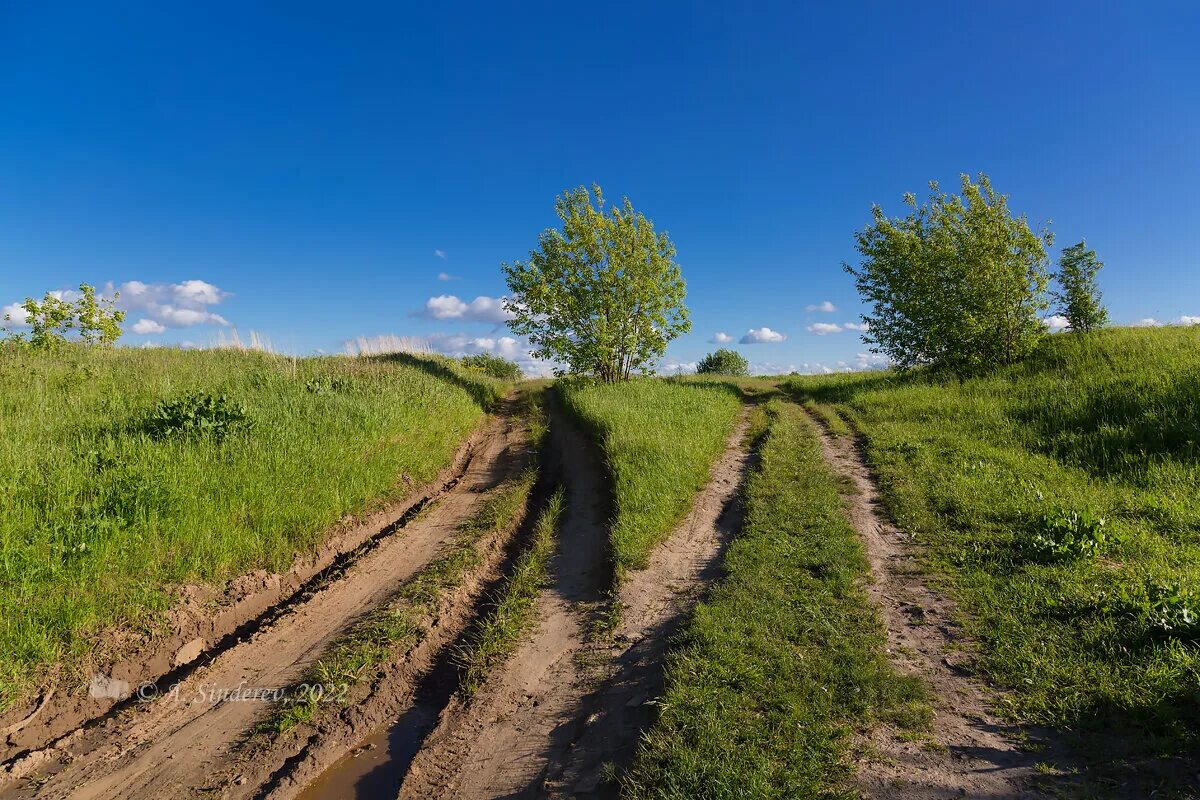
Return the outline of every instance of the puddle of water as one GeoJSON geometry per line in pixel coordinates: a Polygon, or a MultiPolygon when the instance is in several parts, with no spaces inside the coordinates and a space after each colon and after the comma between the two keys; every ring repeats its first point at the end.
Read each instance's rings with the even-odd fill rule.
{"type": "Polygon", "coordinates": [[[405,774],[426,736],[437,722],[439,709],[431,705],[417,704],[407,711],[393,723],[379,730],[358,744],[352,752],[333,764],[300,794],[298,800],[374,800],[381,797],[396,797],[405,774]]]}

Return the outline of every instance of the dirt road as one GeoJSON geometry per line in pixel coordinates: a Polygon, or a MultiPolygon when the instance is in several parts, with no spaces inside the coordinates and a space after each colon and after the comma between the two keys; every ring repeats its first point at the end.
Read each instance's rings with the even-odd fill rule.
{"type": "Polygon", "coordinates": [[[867,590],[880,611],[886,628],[889,654],[902,673],[918,675],[928,687],[935,704],[931,735],[935,745],[898,736],[885,724],[873,733],[867,743],[875,756],[860,763],[857,778],[861,790],[869,797],[887,800],[928,800],[964,797],[1011,798],[1044,796],[1027,787],[1038,757],[1017,748],[1016,732],[989,713],[986,689],[954,665],[962,660],[961,637],[952,621],[954,604],[925,584],[914,560],[914,546],[906,535],[885,519],[879,491],[859,445],[851,436],[833,436],[810,411],[810,416],[821,437],[822,454],[827,464],[853,487],[844,497],[850,519],[866,548],[873,579],[867,590]]]}
{"type": "Polygon", "coordinates": [[[462,479],[432,510],[385,539],[337,578],[237,645],[220,653],[211,663],[197,669],[155,702],[133,707],[17,762],[0,789],[0,797],[78,798],[82,799],[186,797],[207,783],[214,766],[223,763],[267,707],[265,703],[239,699],[245,689],[281,687],[294,683],[337,635],[366,612],[386,601],[398,586],[430,562],[463,521],[471,517],[488,491],[521,469],[523,429],[507,416],[493,420],[472,456],[462,479]]]}
{"type": "Polygon", "coordinates": [[[538,628],[502,669],[491,676],[470,703],[453,700],[414,761],[401,789],[400,798],[446,798],[551,797],[588,793],[612,794],[614,789],[599,780],[602,763],[630,759],[641,727],[650,719],[646,702],[658,694],[667,636],[713,574],[722,545],[737,525],[735,497],[745,471],[747,415],[743,415],[690,514],[653,556],[650,567],[627,580],[619,595],[622,617],[613,637],[592,634],[606,607],[606,513],[599,500],[605,496],[600,463],[590,442],[562,415],[556,414],[551,429],[562,478],[567,488],[567,510],[552,571],[554,584],[537,600],[538,628]]]}

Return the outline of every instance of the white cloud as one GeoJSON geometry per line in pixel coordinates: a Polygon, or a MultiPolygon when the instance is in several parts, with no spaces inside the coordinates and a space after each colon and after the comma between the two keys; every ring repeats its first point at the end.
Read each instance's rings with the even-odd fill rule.
{"type": "Polygon", "coordinates": [[[807,330],[815,335],[822,336],[838,333],[842,331],[842,327],[834,323],[815,323],[807,326],[807,330]]]}
{"type": "Polygon", "coordinates": [[[480,296],[468,303],[453,295],[440,295],[427,300],[424,312],[425,316],[438,320],[456,319],[456,320],[498,323],[506,322],[513,315],[504,308],[504,299],[480,296]]]}
{"type": "Polygon", "coordinates": [[[776,343],[784,341],[786,336],[767,327],[763,327],[756,329],[752,329],[740,338],[740,344],[776,343]]]}
{"type": "Polygon", "coordinates": [[[23,327],[28,324],[28,312],[18,303],[15,302],[0,308],[0,324],[7,326],[16,326],[23,327]]]}
{"type": "Polygon", "coordinates": [[[1200,316],[1181,315],[1178,320],[1178,324],[1186,326],[1196,325],[1200,325],[1200,316]]]}
{"type": "Polygon", "coordinates": [[[1158,327],[1162,326],[1162,323],[1153,318],[1145,318],[1133,323],[1133,327],[1158,327]]]}
{"type": "Polygon", "coordinates": [[[158,322],[147,318],[142,318],[135,323],[131,329],[134,334],[156,334],[163,333],[167,328],[158,322]]]}
{"type": "Polygon", "coordinates": [[[770,375],[782,375],[798,371],[795,364],[785,364],[767,361],[768,362],[751,362],[749,366],[749,371],[751,375],[759,376],[770,375]]]}
{"type": "Polygon", "coordinates": [[[1069,320],[1064,315],[1052,315],[1041,320],[1053,334],[1066,329],[1069,327],[1069,320]]]}
{"type": "Polygon", "coordinates": [[[667,358],[662,360],[659,366],[659,373],[665,375],[692,374],[696,372],[698,363],[694,361],[688,362],[681,362],[675,359],[667,358]]]}
{"type": "Polygon", "coordinates": [[[719,344],[725,344],[733,341],[733,337],[724,332],[716,332],[710,342],[710,343],[719,344]]]}
{"type": "Polygon", "coordinates": [[[833,303],[827,299],[818,304],[811,304],[805,307],[807,312],[833,313],[837,311],[837,309],[833,303]]]}
{"type": "Polygon", "coordinates": [[[841,326],[846,330],[851,330],[865,332],[869,330],[869,324],[864,322],[863,323],[853,322],[846,322],[841,326]]]}
{"type": "Polygon", "coordinates": [[[510,336],[490,337],[473,337],[464,333],[450,334],[436,333],[425,337],[403,337],[392,335],[361,337],[343,343],[343,351],[350,355],[372,355],[396,352],[433,353],[455,357],[483,353],[490,353],[515,361],[527,376],[550,377],[555,365],[550,362],[534,358],[529,343],[523,339],[510,336]]]}
{"type": "Polygon", "coordinates": [[[434,254],[437,258],[445,260],[446,258],[446,252],[440,249],[435,249],[434,254]]]}
{"type": "Polygon", "coordinates": [[[459,276],[453,275],[443,271],[438,273],[437,278],[440,281],[446,282],[449,281],[460,280],[459,276]]]}
{"type": "Polygon", "coordinates": [[[134,333],[161,333],[163,327],[182,328],[205,324],[228,326],[229,320],[209,309],[229,298],[229,293],[206,281],[195,279],[190,279],[177,283],[147,283],[140,281],[128,281],[118,286],[107,285],[103,294],[110,296],[115,292],[120,292],[116,304],[122,310],[139,312],[144,316],[134,327],[134,333]],[[151,329],[150,323],[156,324],[160,329],[151,329]],[[143,329],[138,331],[137,325],[141,325],[143,329]]]}
{"type": "Polygon", "coordinates": [[[181,306],[190,307],[202,307],[219,303],[225,294],[215,286],[202,280],[191,279],[172,286],[171,290],[176,302],[181,306]]]}
{"type": "Polygon", "coordinates": [[[889,361],[886,356],[874,353],[857,353],[855,358],[854,367],[858,370],[876,370],[887,369],[889,366],[889,361]]]}
{"type": "MultiPolygon", "coordinates": [[[[229,293],[204,280],[190,279],[177,283],[149,283],[133,280],[116,286],[111,282],[105,285],[99,295],[110,298],[119,293],[115,304],[118,309],[128,312],[137,312],[141,318],[131,329],[135,333],[160,333],[165,327],[182,328],[203,324],[228,325],[228,320],[209,309],[228,297],[229,293]]],[[[1,312],[13,314],[13,322],[19,324],[26,322],[26,313],[16,303],[0,308],[1,312]]],[[[79,298],[79,292],[72,290],[50,291],[53,296],[69,302],[79,298]]]]}
{"type": "Polygon", "coordinates": [[[835,371],[822,363],[806,363],[801,364],[801,368],[799,371],[804,374],[829,374],[835,371]]]}

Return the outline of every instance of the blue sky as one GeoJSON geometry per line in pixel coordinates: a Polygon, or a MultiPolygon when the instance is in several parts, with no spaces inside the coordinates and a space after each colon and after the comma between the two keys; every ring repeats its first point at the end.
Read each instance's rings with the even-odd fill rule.
{"type": "Polygon", "coordinates": [[[668,349],[670,362],[694,362],[723,331],[761,370],[854,364],[865,347],[845,325],[861,311],[851,281],[840,269],[874,202],[897,214],[904,191],[922,192],[930,178],[954,187],[959,173],[984,171],[1033,223],[1052,219],[1059,248],[1085,237],[1107,263],[1101,279],[1115,321],[1200,316],[1200,8],[1188,1],[1141,4],[1052,3],[680,4],[524,4],[519,12],[491,4],[60,4],[48,2],[0,5],[0,305],[80,283],[144,283],[127,322],[148,321],[122,341],[206,344],[231,331],[258,331],[282,351],[335,352],[357,335],[438,336],[439,347],[492,347],[504,333],[485,299],[504,294],[499,263],[525,256],[541,230],[554,223],[553,198],[566,187],[599,182],[610,196],[627,196],[677,243],[695,329],[668,349]],[[767,327],[785,340],[738,346],[747,332],[767,327]],[[817,323],[843,328],[823,336],[809,330],[817,323]]]}

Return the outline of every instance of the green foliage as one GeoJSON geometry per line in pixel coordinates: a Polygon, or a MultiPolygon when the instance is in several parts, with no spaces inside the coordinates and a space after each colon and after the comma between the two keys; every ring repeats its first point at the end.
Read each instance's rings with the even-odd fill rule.
{"type": "Polygon", "coordinates": [[[748,360],[738,352],[725,348],[721,348],[713,353],[706,355],[699,363],[697,367],[697,374],[712,374],[736,376],[748,376],[749,368],[748,360]]]}
{"type": "MultiPolygon", "coordinates": [[[[9,338],[16,342],[40,349],[56,350],[67,343],[71,331],[78,332],[79,340],[86,344],[106,346],[113,344],[121,335],[120,323],[124,320],[125,312],[114,310],[114,304],[120,295],[116,292],[112,298],[97,298],[95,288],[85,283],[79,285],[80,297],[72,303],[49,291],[40,303],[32,298],[26,298],[22,306],[26,314],[26,322],[31,329],[28,335],[9,331],[9,338]]],[[[11,321],[11,315],[5,315],[5,321],[11,321]]]]}
{"type": "Polygon", "coordinates": [[[967,632],[979,643],[978,669],[989,680],[1007,689],[1000,709],[1018,721],[1064,726],[1088,738],[1096,769],[1105,769],[1106,759],[1159,759],[1163,754],[1193,752],[1200,743],[1200,649],[1182,640],[1197,609],[1186,587],[1200,587],[1200,337],[1194,329],[1099,329],[1086,336],[1050,336],[1026,362],[959,382],[924,373],[803,377],[786,384],[797,397],[833,404],[865,437],[890,513],[926,547],[927,567],[957,600],[967,632]],[[1030,525],[1056,539],[1048,549],[1068,557],[1029,558],[1030,525]],[[1111,750],[1092,746],[1099,741],[1112,741],[1111,750]],[[1162,589],[1147,588],[1147,574],[1162,589]]]}
{"type": "Polygon", "coordinates": [[[535,356],[567,364],[573,373],[592,374],[607,382],[628,379],[634,372],[652,373],[654,363],[662,356],[669,341],[692,328],[684,303],[685,285],[675,260],[676,250],[666,233],[655,233],[652,222],[635,210],[627,198],[607,214],[599,185],[593,187],[596,205],[586,187],[566,192],[556,200],[556,209],[564,230],[548,229],[540,237],[540,248],[531,251],[528,261],[502,265],[511,295],[506,307],[515,315],[508,325],[517,333],[529,336],[535,356]]]}
{"type": "Polygon", "coordinates": [[[1168,635],[1192,638],[1200,636],[1200,597],[1195,590],[1186,586],[1179,580],[1169,581],[1149,581],[1147,585],[1147,611],[1148,623],[1151,628],[1168,635]]]}
{"type": "Polygon", "coordinates": [[[1049,560],[1065,558],[1094,557],[1106,543],[1106,520],[1088,511],[1070,511],[1058,508],[1041,516],[1039,526],[1030,541],[1030,549],[1039,557],[1049,560]]]}
{"type": "Polygon", "coordinates": [[[724,577],[697,608],[668,664],[659,719],[643,738],[633,767],[625,777],[623,797],[686,800],[726,798],[858,798],[849,785],[851,734],[882,718],[917,726],[929,715],[918,679],[898,676],[889,663],[877,613],[862,587],[870,578],[863,548],[842,510],[838,479],[826,468],[813,429],[796,406],[773,401],[769,404],[770,424],[759,465],[747,482],[745,523],[723,557],[724,577]]]}
{"type": "Polygon", "coordinates": [[[460,360],[463,366],[469,369],[476,370],[492,377],[509,382],[516,382],[522,378],[522,372],[518,364],[502,357],[487,353],[482,353],[474,355],[463,356],[460,360]]]}
{"type": "MultiPolygon", "coordinates": [[[[174,598],[172,587],[194,583],[216,584],[252,569],[278,570],[319,544],[333,525],[404,495],[435,476],[484,414],[470,388],[422,368],[385,359],[316,358],[295,360],[245,352],[85,347],[70,343],[53,352],[17,347],[0,354],[0,672],[0,710],[33,689],[51,672],[69,678],[95,647],[96,632],[113,629],[157,630],[174,598]],[[224,392],[254,411],[253,436],[229,436],[220,446],[212,435],[147,436],[142,425],[160,400],[224,392]],[[354,391],[309,391],[309,385],[353,385],[354,391]]],[[[165,429],[175,430],[175,413],[163,414],[165,429]]]]}
{"type": "Polygon", "coordinates": [[[231,434],[247,430],[253,426],[253,421],[244,405],[231,399],[224,394],[214,394],[203,391],[194,391],[172,401],[160,401],[146,419],[144,429],[153,437],[161,439],[173,436],[195,437],[208,435],[219,442],[231,434]]]}
{"type": "Polygon", "coordinates": [[[907,217],[890,219],[875,205],[871,225],[854,235],[862,260],[857,268],[846,264],[864,301],[872,306],[871,313],[861,318],[870,327],[864,337],[902,369],[927,363],[963,374],[1017,361],[1031,353],[1044,333],[1039,314],[1048,306],[1043,295],[1048,281],[1046,248],[1054,240],[1049,232],[1034,234],[1024,216],[1013,218],[1005,197],[995,193],[987,176],[980,174],[978,184],[961,175],[961,196],[946,195],[933,181],[927,203],[919,207],[913,194],[906,195],[905,202],[914,209],[907,217]]]}
{"type": "Polygon", "coordinates": [[[593,432],[603,453],[613,486],[614,519],[610,532],[615,576],[619,581],[627,570],[644,568],[650,553],[687,511],[696,492],[706,484],[713,461],[719,456],[741,405],[737,395],[726,386],[703,386],[652,379],[640,379],[619,384],[602,384],[590,381],[559,381],[564,407],[593,432]]]}
{"type": "Polygon", "coordinates": [[[1067,319],[1070,330],[1086,333],[1107,323],[1108,313],[1102,302],[1102,295],[1098,287],[1097,273],[1103,267],[1094,250],[1086,249],[1086,241],[1082,241],[1063,250],[1059,265],[1059,270],[1055,275],[1060,287],[1051,294],[1052,300],[1057,304],[1056,311],[1067,319]]]}

